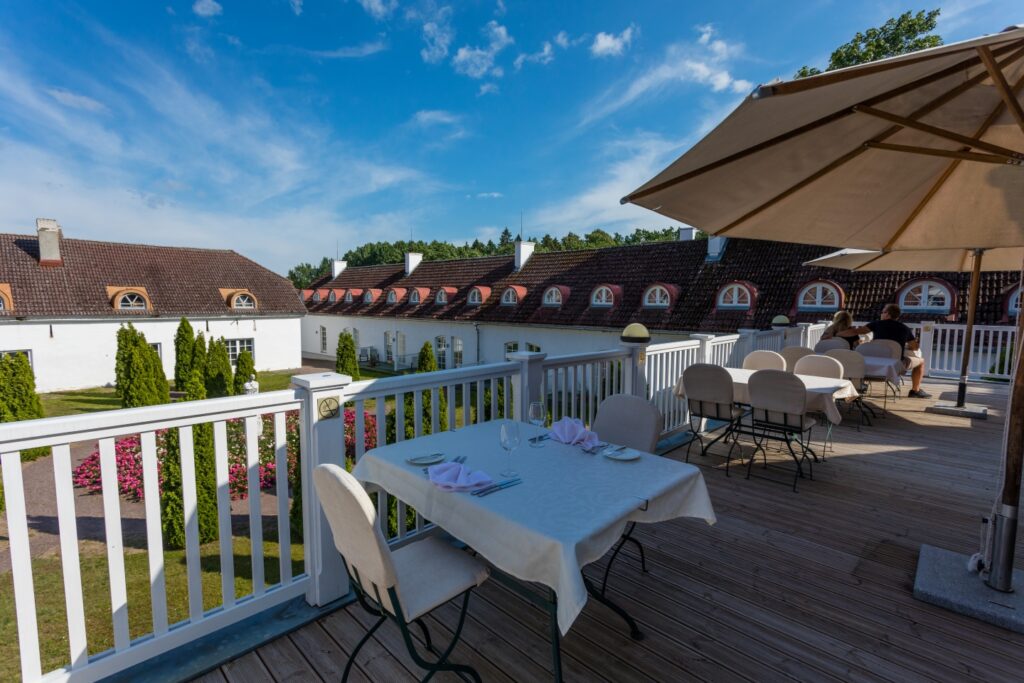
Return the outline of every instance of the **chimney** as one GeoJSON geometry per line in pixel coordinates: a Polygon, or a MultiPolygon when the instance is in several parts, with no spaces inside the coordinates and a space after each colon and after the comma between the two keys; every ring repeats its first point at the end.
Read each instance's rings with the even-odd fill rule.
{"type": "Polygon", "coordinates": [[[690,226],[685,226],[678,229],[677,237],[678,241],[695,241],[698,229],[690,226]]]}
{"type": "Polygon", "coordinates": [[[515,244],[515,270],[520,271],[532,255],[535,247],[536,246],[534,242],[524,241],[516,239],[515,244]]]}
{"type": "Polygon", "coordinates": [[[709,236],[707,240],[707,252],[706,261],[713,262],[720,261],[723,257],[728,238],[720,236],[709,236]]]}
{"type": "Polygon", "coordinates": [[[423,258],[423,253],[410,252],[405,254],[405,274],[408,275],[412,273],[421,262],[423,258]]]}
{"type": "Polygon", "coordinates": [[[347,261],[341,260],[332,260],[332,278],[336,278],[344,271],[347,266],[347,261]]]}
{"type": "Polygon", "coordinates": [[[41,266],[49,266],[54,267],[62,265],[62,259],[60,250],[61,228],[55,219],[36,218],[36,223],[39,248],[39,261],[41,266]]]}

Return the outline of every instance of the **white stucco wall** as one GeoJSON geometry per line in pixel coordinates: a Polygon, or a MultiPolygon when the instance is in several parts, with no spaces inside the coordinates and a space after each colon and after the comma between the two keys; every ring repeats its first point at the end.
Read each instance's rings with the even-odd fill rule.
{"type": "MultiPolygon", "coordinates": [[[[316,314],[306,316],[302,322],[302,353],[305,358],[334,359],[338,335],[345,329],[358,329],[359,347],[376,346],[382,362],[384,358],[385,331],[401,332],[405,339],[405,355],[415,354],[425,341],[435,342],[436,337],[443,335],[449,339],[449,367],[451,367],[451,337],[460,337],[463,342],[463,364],[498,362],[505,360],[505,342],[518,342],[519,350],[526,351],[526,343],[535,344],[550,356],[612,349],[618,347],[620,331],[548,326],[512,325],[481,322],[476,329],[473,323],[385,318],[354,317],[316,314]],[[326,328],[327,339],[326,352],[322,352],[320,327],[326,328]]],[[[655,343],[688,338],[686,332],[670,333],[655,332],[652,337],[655,343]]]]}
{"type": "MultiPolygon", "coordinates": [[[[0,322],[0,351],[30,350],[38,391],[42,392],[103,386],[113,383],[117,332],[120,322],[115,320],[80,320],[32,321],[0,322]]],[[[301,341],[301,317],[237,319],[189,319],[196,332],[203,332],[207,338],[244,339],[254,339],[254,358],[258,371],[300,368],[302,364],[301,341]]],[[[161,344],[161,355],[165,372],[171,379],[174,365],[174,338],[180,319],[133,319],[134,326],[145,334],[148,342],[161,344]]]]}

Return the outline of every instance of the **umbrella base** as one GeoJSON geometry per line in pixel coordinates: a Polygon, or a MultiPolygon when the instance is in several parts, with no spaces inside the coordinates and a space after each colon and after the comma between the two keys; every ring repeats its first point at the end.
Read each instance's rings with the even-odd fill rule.
{"type": "MultiPolygon", "coordinates": [[[[969,556],[922,544],[918,563],[914,586],[914,598],[1017,632],[1024,633],[1024,591],[1009,593],[1000,592],[988,587],[979,575],[968,571],[967,566],[969,556]]],[[[1014,585],[1024,586],[1024,571],[1014,570],[1014,585]]]]}
{"type": "Polygon", "coordinates": [[[955,402],[941,402],[941,401],[925,408],[925,411],[938,414],[975,419],[987,419],[987,407],[975,404],[966,404],[961,407],[957,407],[955,402]]]}

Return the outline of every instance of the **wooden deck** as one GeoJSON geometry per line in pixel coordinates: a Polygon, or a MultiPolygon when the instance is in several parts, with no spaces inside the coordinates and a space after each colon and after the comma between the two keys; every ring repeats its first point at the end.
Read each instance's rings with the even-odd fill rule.
{"type": "MultiPolygon", "coordinates": [[[[972,391],[972,399],[990,405],[991,420],[976,423],[922,412],[924,400],[903,399],[892,405],[889,416],[858,432],[852,417],[835,431],[835,450],[794,495],[788,487],[789,471],[778,470],[773,481],[744,478],[741,469],[727,479],[716,456],[700,462],[720,521],[713,527],[688,519],[641,528],[638,535],[647,548],[650,574],[642,575],[634,555],[619,560],[613,570],[612,595],[637,619],[647,638],[640,642],[629,640],[621,620],[592,599],[563,642],[563,666],[566,680],[847,681],[1020,681],[1024,675],[1024,637],[914,600],[911,586],[921,542],[968,553],[976,550],[980,519],[993,501],[1006,392],[1003,386],[989,385],[972,391]]],[[[497,583],[489,582],[475,593],[462,643],[451,659],[474,666],[486,681],[550,680],[546,615],[497,583]]],[[[336,680],[369,619],[355,604],[262,647],[206,675],[201,681],[336,680]]],[[[419,677],[401,644],[397,628],[388,623],[361,652],[353,680],[404,681],[419,677]]],[[[449,604],[428,619],[436,641],[444,641],[454,624],[457,610],[449,604]]],[[[954,385],[931,383],[925,387],[935,395],[952,395],[954,385]]],[[[603,567],[601,561],[587,570],[594,575],[603,567]]]]}

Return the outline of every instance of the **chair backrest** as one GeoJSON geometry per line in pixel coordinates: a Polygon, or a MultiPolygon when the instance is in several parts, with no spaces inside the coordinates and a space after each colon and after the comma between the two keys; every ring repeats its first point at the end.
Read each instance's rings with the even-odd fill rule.
{"type": "Polygon", "coordinates": [[[856,350],[861,353],[868,356],[883,357],[899,360],[902,356],[902,348],[899,343],[892,340],[882,339],[876,339],[859,345],[856,350]]]}
{"type": "Polygon", "coordinates": [[[804,357],[815,353],[810,348],[799,346],[791,346],[783,348],[780,353],[786,361],[786,370],[792,373],[797,362],[804,357]]]}
{"type": "Polygon", "coordinates": [[[691,417],[728,420],[733,420],[734,396],[734,388],[732,378],[726,369],[718,365],[699,363],[687,367],[683,373],[683,385],[685,389],[688,407],[691,417]]]}
{"type": "Polygon", "coordinates": [[[759,422],[788,427],[802,428],[806,406],[806,386],[796,375],[780,370],[761,370],[752,374],[748,382],[749,403],[752,409],[752,417],[755,423],[759,422]]]}
{"type": "Polygon", "coordinates": [[[819,341],[815,346],[813,350],[815,354],[823,354],[832,349],[843,349],[850,350],[850,345],[845,339],[839,338],[833,338],[819,341]]]}
{"type": "Polygon", "coordinates": [[[856,384],[863,379],[866,374],[864,356],[856,351],[848,349],[834,349],[827,352],[826,355],[839,361],[842,365],[844,378],[851,380],[856,384]]]}
{"type": "Polygon", "coordinates": [[[386,608],[393,611],[387,592],[388,588],[395,587],[397,592],[397,578],[390,551],[379,526],[375,507],[360,483],[348,472],[335,464],[321,464],[315,468],[313,475],[315,487],[331,529],[336,549],[342,556],[352,577],[357,580],[363,591],[386,608]]]}
{"type": "Polygon", "coordinates": [[[808,355],[798,361],[794,370],[795,374],[816,376],[839,379],[844,378],[844,368],[841,362],[835,358],[825,355],[808,355]]]}
{"type": "Polygon", "coordinates": [[[744,358],[742,367],[745,369],[760,370],[769,369],[785,371],[786,367],[786,361],[784,357],[777,352],[762,350],[755,350],[750,353],[744,358]]]}
{"type": "Polygon", "coordinates": [[[642,398],[627,394],[616,394],[605,398],[598,407],[597,413],[591,427],[601,440],[612,444],[624,446],[646,452],[653,452],[662,431],[664,423],[663,415],[654,404],[642,398]]]}

